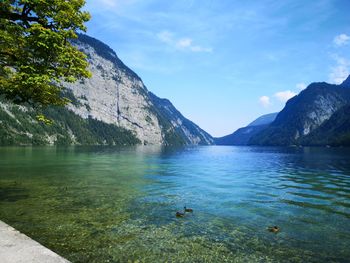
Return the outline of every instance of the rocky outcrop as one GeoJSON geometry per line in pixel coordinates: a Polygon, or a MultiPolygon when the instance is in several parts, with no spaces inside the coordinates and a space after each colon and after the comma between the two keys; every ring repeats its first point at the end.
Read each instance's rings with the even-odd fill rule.
{"type": "Polygon", "coordinates": [[[319,127],[306,136],[301,139],[301,145],[310,145],[317,146],[321,145],[342,146],[350,146],[350,104],[348,104],[341,108],[334,113],[329,120],[326,121],[319,127]]]}

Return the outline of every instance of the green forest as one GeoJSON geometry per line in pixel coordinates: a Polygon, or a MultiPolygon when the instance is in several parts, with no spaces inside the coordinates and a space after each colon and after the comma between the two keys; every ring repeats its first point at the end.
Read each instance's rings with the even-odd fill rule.
{"type": "Polygon", "coordinates": [[[54,122],[50,125],[46,124],[37,120],[37,117],[41,112],[28,106],[21,106],[13,104],[2,98],[0,104],[0,145],[47,145],[49,144],[58,145],[133,145],[141,143],[132,132],[123,128],[111,124],[107,124],[103,122],[92,118],[84,119],[74,113],[66,108],[57,106],[52,106],[47,108],[42,112],[45,116],[54,122]]]}

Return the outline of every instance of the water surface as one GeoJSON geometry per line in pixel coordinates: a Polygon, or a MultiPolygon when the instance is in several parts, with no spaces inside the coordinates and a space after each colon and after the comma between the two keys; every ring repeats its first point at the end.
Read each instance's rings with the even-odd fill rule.
{"type": "Polygon", "coordinates": [[[11,225],[73,262],[189,262],[349,262],[350,254],[350,149],[316,148],[268,148],[211,146],[178,148],[146,147],[124,148],[95,147],[55,148],[51,147],[37,148],[18,147],[0,148],[0,219],[11,225]],[[189,213],[183,218],[176,218],[175,213],[185,205],[194,209],[194,213],[189,213]],[[278,225],[282,230],[276,234],[267,231],[267,226],[278,225]]]}

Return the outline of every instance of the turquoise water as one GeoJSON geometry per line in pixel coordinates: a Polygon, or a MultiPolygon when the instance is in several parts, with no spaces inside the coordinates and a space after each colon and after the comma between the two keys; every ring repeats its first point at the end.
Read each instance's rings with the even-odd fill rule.
{"type": "Polygon", "coordinates": [[[316,148],[268,148],[211,146],[207,147],[168,148],[152,147],[119,148],[97,147],[55,148],[0,148],[0,219],[13,226],[73,262],[277,262],[349,262],[350,256],[350,149],[316,148]],[[176,218],[175,213],[185,205],[194,209],[194,213],[187,213],[184,218],[176,218]],[[267,226],[279,225],[281,231],[276,234],[267,231],[267,226]]]}

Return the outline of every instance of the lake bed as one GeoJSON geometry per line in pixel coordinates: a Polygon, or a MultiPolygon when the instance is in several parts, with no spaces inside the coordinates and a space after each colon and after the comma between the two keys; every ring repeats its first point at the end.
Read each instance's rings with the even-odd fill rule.
{"type": "Polygon", "coordinates": [[[125,262],[138,260],[142,262],[345,262],[350,258],[350,148],[298,148],[207,146],[199,147],[166,147],[144,146],[127,148],[107,147],[75,147],[65,148],[43,147],[0,147],[0,219],[14,227],[72,262],[125,262]],[[177,218],[174,214],[185,206],[193,208],[194,213],[188,213],[182,218],[177,218]],[[281,229],[277,234],[269,232],[267,227],[278,225],[281,229]]]}

